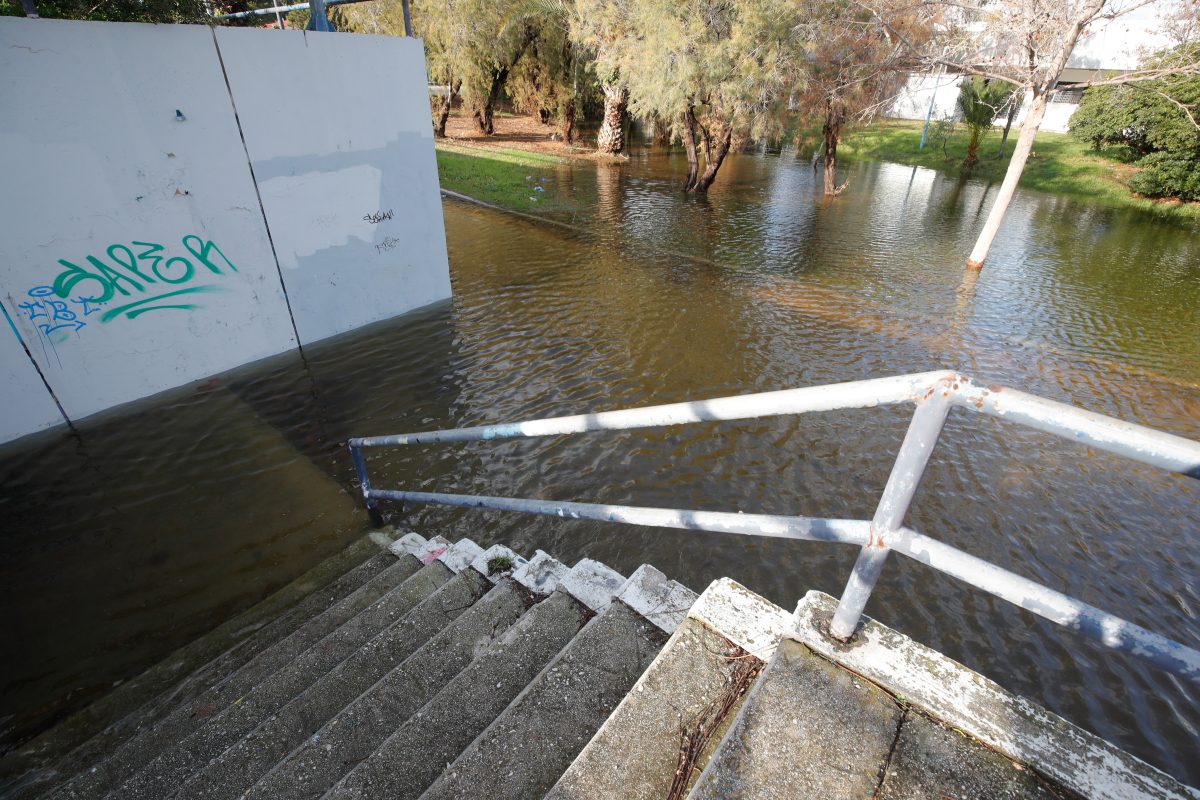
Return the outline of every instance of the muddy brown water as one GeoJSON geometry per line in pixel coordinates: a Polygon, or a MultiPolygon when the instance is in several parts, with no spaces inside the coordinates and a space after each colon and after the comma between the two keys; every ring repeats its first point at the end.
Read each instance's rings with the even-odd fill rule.
{"type": "MultiPolygon", "coordinates": [[[[1200,440],[1200,240],[1194,228],[1030,192],[1019,193],[991,258],[977,282],[965,281],[961,265],[996,187],[893,164],[855,165],[847,195],[827,202],[807,161],[772,153],[732,156],[708,198],[683,197],[674,189],[683,169],[677,156],[646,150],[621,167],[586,164],[548,172],[546,184],[578,209],[552,216],[575,227],[547,226],[455,201],[444,202],[454,293],[449,302],[82,422],[77,435],[51,431],[0,450],[0,606],[7,624],[0,661],[0,726],[10,747],[265,595],[363,532],[367,521],[352,495],[345,438],[721,396],[947,367],[1200,440]]],[[[1199,484],[1011,425],[955,410],[912,507],[910,526],[1196,647],[1200,645],[1199,484]]],[[[869,518],[908,420],[907,409],[880,409],[659,430],[377,452],[370,463],[379,486],[720,510],[869,518]]],[[[1184,684],[900,557],[893,557],[867,612],[1195,785],[1200,783],[1200,693],[1184,684]]],[[[727,575],[789,608],[810,587],[838,595],[856,553],[843,546],[413,507],[393,518],[420,531],[549,550],[565,561],[592,556],[627,572],[648,561],[697,590],[727,575]]]]}

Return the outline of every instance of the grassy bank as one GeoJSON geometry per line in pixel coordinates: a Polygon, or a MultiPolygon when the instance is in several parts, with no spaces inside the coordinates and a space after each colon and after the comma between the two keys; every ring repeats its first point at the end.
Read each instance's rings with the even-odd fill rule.
{"type": "MultiPolygon", "coordinates": [[[[1150,200],[1136,196],[1126,186],[1137,167],[1099,154],[1067,134],[1040,132],[1020,183],[1020,187],[1074,197],[1110,206],[1135,208],[1164,217],[1193,222],[1200,221],[1200,204],[1150,200]]],[[[922,122],[888,120],[848,132],[838,153],[852,160],[886,161],[926,167],[957,175],[966,156],[967,134],[961,126],[943,141],[931,136],[924,149],[917,149],[921,138],[922,122]]],[[[997,129],[983,139],[980,151],[981,160],[971,175],[987,180],[1001,181],[1009,159],[997,157],[1001,135],[997,129]]],[[[1006,146],[1006,153],[1010,156],[1016,136],[1014,129],[1006,146]]]]}
{"type": "MultiPolygon", "coordinates": [[[[441,187],[507,208],[527,212],[570,211],[571,202],[556,193],[556,173],[573,162],[567,157],[515,148],[458,144],[440,140],[436,146],[441,187]]],[[[1200,203],[1156,201],[1138,197],[1127,189],[1127,181],[1137,171],[1137,167],[1097,153],[1066,134],[1041,132],[1019,184],[1024,188],[1072,197],[1117,208],[1132,208],[1191,225],[1200,222],[1200,203]]],[[[967,136],[961,125],[944,140],[933,135],[920,150],[921,122],[887,120],[847,132],[838,154],[847,160],[882,161],[927,167],[957,176],[966,154],[967,136]]],[[[981,160],[972,173],[973,177],[1000,182],[1007,167],[1008,158],[996,158],[1000,140],[999,130],[985,136],[980,149],[981,160]]],[[[1010,155],[1015,139],[1015,131],[1005,150],[1010,155]]]]}
{"type": "Polygon", "coordinates": [[[464,194],[482,201],[525,212],[542,212],[563,210],[563,203],[554,193],[555,173],[567,160],[558,157],[516,149],[462,146],[439,142],[436,146],[440,183],[443,188],[464,194]]]}

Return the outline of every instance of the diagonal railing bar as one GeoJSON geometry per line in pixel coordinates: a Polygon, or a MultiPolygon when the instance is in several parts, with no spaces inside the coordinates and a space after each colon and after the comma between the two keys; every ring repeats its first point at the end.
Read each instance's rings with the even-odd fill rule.
{"type": "Polygon", "coordinates": [[[851,544],[862,548],[829,628],[832,636],[845,641],[852,638],[891,549],[1063,626],[1092,637],[1117,650],[1135,655],[1181,677],[1200,681],[1200,652],[903,526],[904,518],[951,408],[957,407],[1013,422],[1194,478],[1200,478],[1200,443],[1004,387],[984,385],[950,370],[697,401],[466,428],[351,439],[348,443],[368,510],[378,519],[377,500],[492,509],[618,523],[851,544]],[[679,425],[708,421],[727,421],[904,403],[917,406],[872,520],[836,520],[808,517],[735,513],[379,489],[372,488],[362,449],[372,447],[511,439],[679,425]]]}

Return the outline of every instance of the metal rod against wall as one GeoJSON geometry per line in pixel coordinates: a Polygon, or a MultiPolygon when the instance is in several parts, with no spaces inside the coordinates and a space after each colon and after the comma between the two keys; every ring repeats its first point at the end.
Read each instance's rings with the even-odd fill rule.
{"type": "Polygon", "coordinates": [[[410,0],[402,0],[402,12],[405,31],[405,35],[410,38],[413,37],[413,30],[410,11],[410,0]]]}

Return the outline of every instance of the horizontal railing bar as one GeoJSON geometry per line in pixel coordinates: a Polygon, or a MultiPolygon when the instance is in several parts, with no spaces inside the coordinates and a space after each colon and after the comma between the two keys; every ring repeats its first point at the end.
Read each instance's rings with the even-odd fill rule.
{"type": "Polygon", "coordinates": [[[547,436],[610,430],[624,430],[685,424],[707,421],[726,421],[852,408],[864,408],[912,401],[938,381],[954,378],[953,371],[940,371],[903,376],[899,376],[712,399],[475,427],[349,439],[350,447],[368,447],[458,442],[547,436]]]}
{"type": "Polygon", "coordinates": [[[474,495],[371,489],[366,494],[369,499],[375,499],[521,512],[572,519],[584,519],[667,528],[675,528],[803,540],[828,541],[862,546],[867,542],[869,523],[865,521],[691,510],[542,500],[474,495]]]}
{"type": "Polygon", "coordinates": [[[1001,387],[986,387],[971,379],[959,376],[953,402],[958,406],[1017,423],[1116,454],[1195,478],[1200,478],[1200,442],[1160,431],[1012,389],[1001,387]]]}
{"type": "Polygon", "coordinates": [[[511,439],[679,425],[707,421],[727,421],[914,402],[936,391],[946,392],[955,406],[1005,419],[1077,442],[1195,478],[1200,478],[1200,443],[1180,437],[1004,387],[984,385],[950,370],[915,374],[662,405],[472,427],[349,439],[350,448],[511,439]]]}
{"type": "Polygon", "coordinates": [[[1137,656],[1165,670],[1190,680],[1200,680],[1200,651],[1194,649],[998,566],[937,540],[903,527],[887,541],[893,550],[1051,621],[1097,639],[1110,648],[1137,656]]]}
{"type": "MultiPolygon", "coordinates": [[[[1200,652],[1109,613],[908,528],[901,528],[886,541],[891,549],[1055,623],[1099,640],[1110,648],[1142,658],[1160,668],[1190,680],[1200,680],[1200,652]]],[[[564,518],[803,540],[824,541],[862,546],[868,539],[870,523],[864,520],[845,520],[555,501],[490,496],[370,489],[367,498],[407,502],[519,512],[564,518]]]]}

